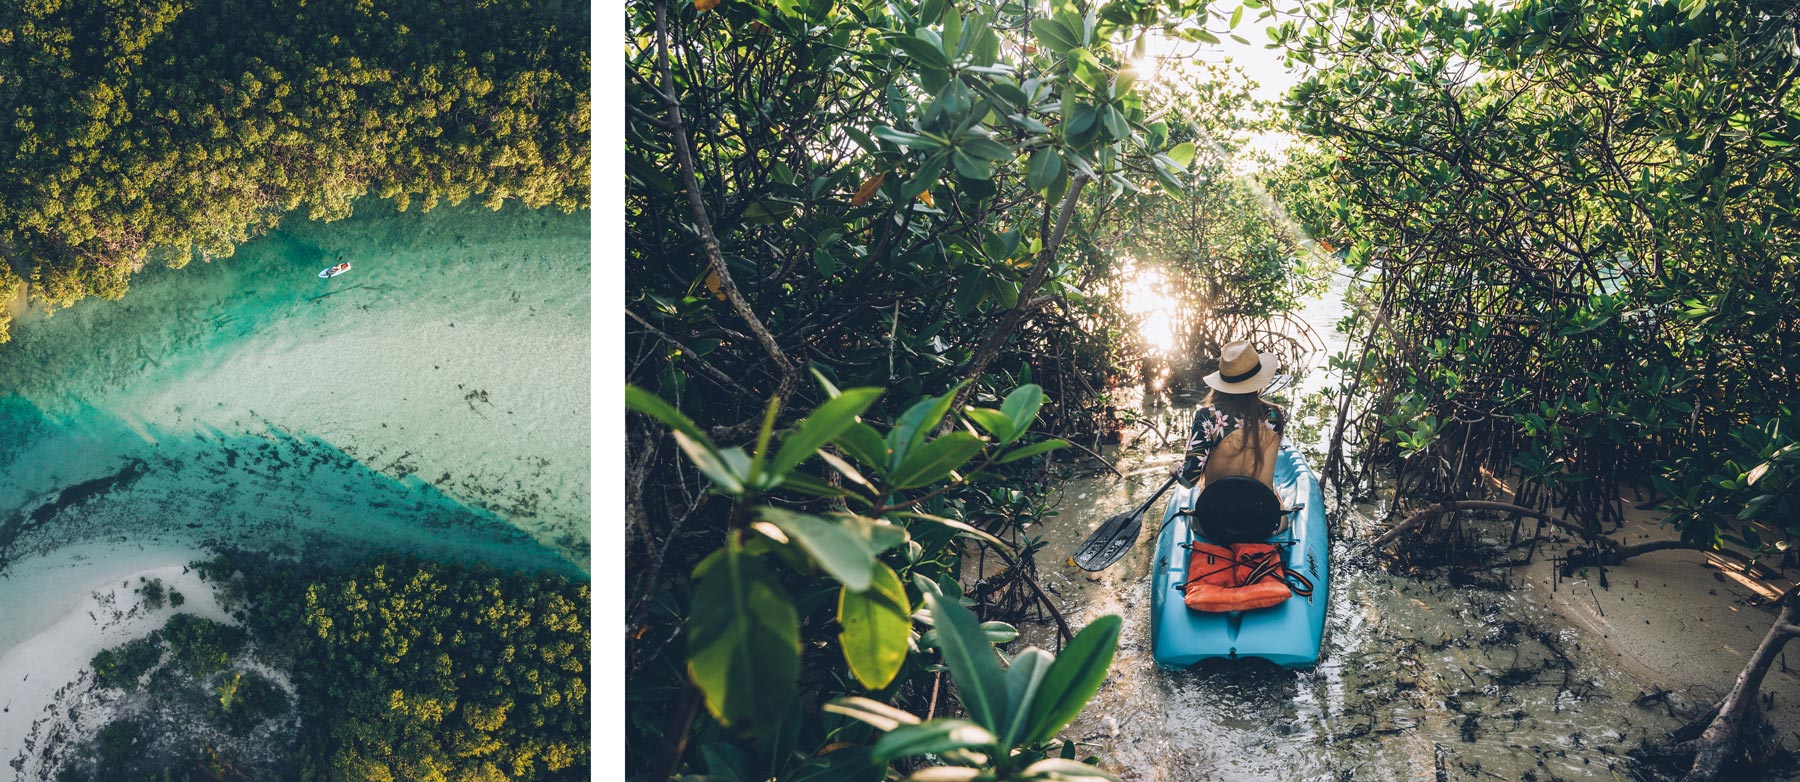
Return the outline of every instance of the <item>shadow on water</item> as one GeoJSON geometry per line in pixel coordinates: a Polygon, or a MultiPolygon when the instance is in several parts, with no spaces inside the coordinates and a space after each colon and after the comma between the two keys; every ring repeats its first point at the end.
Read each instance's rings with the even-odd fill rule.
{"type": "Polygon", "coordinates": [[[267,425],[255,434],[228,434],[213,428],[185,432],[124,420],[89,407],[58,421],[19,397],[0,398],[0,428],[25,435],[0,446],[0,473],[10,479],[0,490],[0,576],[17,561],[77,543],[114,541],[136,545],[219,545],[318,560],[360,556],[376,551],[396,551],[449,560],[473,560],[528,570],[553,570],[584,578],[587,541],[569,539],[563,551],[544,544],[492,512],[466,504],[409,470],[401,458],[382,466],[368,464],[327,441],[267,425]]]}

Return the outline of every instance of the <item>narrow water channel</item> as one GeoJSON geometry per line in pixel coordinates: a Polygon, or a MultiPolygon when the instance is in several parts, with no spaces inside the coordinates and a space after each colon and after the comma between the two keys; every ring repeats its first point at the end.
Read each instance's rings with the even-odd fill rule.
{"type": "MultiPolygon", "coordinates": [[[[1068,481],[1055,496],[1057,515],[1024,531],[1049,540],[1039,565],[1041,578],[1076,626],[1107,613],[1123,616],[1123,634],[1110,678],[1070,732],[1126,779],[1158,782],[1340,780],[1568,780],[1655,779],[1654,772],[1629,758],[1626,752],[1680,724],[1662,703],[1637,705],[1646,687],[1612,661],[1593,637],[1566,626],[1555,613],[1533,601],[1528,590],[1446,586],[1435,576],[1395,575],[1350,544],[1369,535],[1385,509],[1328,495],[1334,541],[1324,658],[1315,669],[1293,673],[1250,662],[1187,672],[1158,668],[1150,654],[1150,574],[1161,509],[1149,514],[1138,544],[1126,559],[1099,574],[1087,574],[1063,559],[1102,519],[1152,493],[1177,463],[1194,400],[1149,395],[1144,412],[1168,434],[1168,446],[1147,431],[1115,455],[1124,482],[1108,473],[1068,481]]],[[[1342,284],[1300,312],[1335,352],[1343,344],[1332,328],[1341,311],[1342,284]]],[[[1324,386],[1322,353],[1286,395],[1294,401],[1324,386]]],[[[1024,633],[1030,643],[1054,649],[1053,629],[1035,625],[1024,633]]],[[[1495,570],[1492,581],[1518,583],[1515,575],[1495,570]]]]}

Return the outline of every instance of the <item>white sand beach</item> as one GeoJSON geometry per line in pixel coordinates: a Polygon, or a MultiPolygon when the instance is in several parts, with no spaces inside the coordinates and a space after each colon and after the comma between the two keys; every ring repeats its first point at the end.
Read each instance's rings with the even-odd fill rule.
{"type": "Polygon", "coordinates": [[[129,552],[121,552],[118,559],[96,560],[92,568],[27,561],[14,566],[7,587],[22,585],[35,600],[10,605],[19,609],[0,630],[16,636],[21,628],[31,628],[31,634],[0,646],[0,757],[18,780],[38,780],[44,738],[66,728],[75,736],[104,724],[91,707],[103,705],[89,697],[90,663],[95,653],[151,634],[177,613],[189,613],[220,621],[231,621],[216,600],[212,589],[184,564],[195,557],[171,557],[171,552],[157,552],[165,563],[148,567],[129,552]],[[166,590],[179,591],[186,601],[178,608],[165,601],[159,610],[146,608],[136,590],[144,584],[141,580],[161,579],[166,590]],[[83,584],[77,588],[67,588],[71,582],[83,584]]]}

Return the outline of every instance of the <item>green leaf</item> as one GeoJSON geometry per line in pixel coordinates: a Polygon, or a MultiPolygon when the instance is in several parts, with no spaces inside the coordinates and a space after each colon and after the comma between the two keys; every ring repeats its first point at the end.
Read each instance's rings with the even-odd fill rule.
{"type": "Polygon", "coordinates": [[[1020,779],[1043,780],[1047,782],[1120,782],[1118,777],[1095,766],[1073,760],[1060,758],[1048,758],[1038,761],[1025,768],[1020,779]]]}
{"type": "Polygon", "coordinates": [[[1013,658],[1006,674],[1009,709],[1008,727],[1002,736],[1002,747],[1017,747],[1029,726],[1031,705],[1049,668],[1055,659],[1052,655],[1041,649],[1034,647],[1025,650],[1013,658]]]}
{"type": "MultiPolygon", "coordinates": [[[[733,496],[742,495],[745,490],[743,479],[745,473],[734,469],[725,453],[712,449],[709,443],[697,441],[678,429],[672,433],[678,445],[693,463],[722,491],[733,496]]],[[[741,449],[732,449],[742,456],[741,449]]],[[[742,460],[748,465],[748,456],[742,460]]]]}
{"type": "Polygon", "coordinates": [[[978,724],[963,719],[945,718],[917,725],[903,725],[889,732],[876,742],[873,748],[873,756],[878,762],[926,754],[942,754],[953,750],[994,746],[996,739],[990,731],[978,724]]]}
{"type": "Polygon", "coordinates": [[[1019,635],[1018,630],[1011,624],[999,621],[981,622],[981,629],[989,642],[997,645],[1011,642],[1017,639],[1019,635]]]}
{"type": "Polygon", "coordinates": [[[944,478],[951,472],[965,464],[985,446],[984,441],[969,432],[953,432],[913,449],[888,479],[889,485],[900,490],[928,485],[944,478]]]}
{"type": "Polygon", "coordinates": [[[1046,741],[1071,722],[1097,691],[1106,676],[1115,652],[1122,619],[1116,615],[1107,615],[1093,621],[1074,637],[1051,666],[1042,683],[1039,697],[1033,702],[1030,726],[1023,734],[1023,742],[1028,745],[1046,741]]]}
{"type": "Polygon", "coordinates": [[[878,764],[873,761],[870,748],[865,746],[852,746],[840,748],[809,758],[787,776],[781,777],[782,782],[882,782],[886,768],[886,763],[878,764]]]}
{"type": "Polygon", "coordinates": [[[948,70],[951,64],[944,54],[940,45],[915,35],[895,35],[888,40],[915,60],[919,65],[941,71],[948,70]]]}
{"type": "Polygon", "coordinates": [[[1050,451],[1070,446],[1067,441],[1060,439],[1050,439],[1006,452],[995,460],[995,464],[1005,464],[1035,456],[1050,451]]]}
{"type": "Polygon", "coordinates": [[[978,538],[988,542],[1002,552],[1011,552],[1011,547],[1000,539],[974,526],[962,521],[934,515],[908,511],[892,514],[899,517],[917,519],[927,521],[951,528],[964,535],[978,538]]]}
{"type": "Polygon", "coordinates": [[[986,280],[974,275],[966,275],[961,280],[953,304],[956,314],[960,317],[966,316],[973,312],[980,304],[987,294],[986,280]]]}
{"type": "Polygon", "coordinates": [[[951,152],[951,160],[959,174],[969,179],[978,180],[988,180],[991,175],[987,162],[976,159],[959,147],[951,152]]]}
{"type": "Polygon", "coordinates": [[[859,591],[869,589],[877,562],[867,539],[843,524],[770,506],[762,506],[757,509],[757,518],[774,526],[790,541],[798,545],[823,569],[847,587],[859,591]]]}
{"type": "Polygon", "coordinates": [[[901,669],[907,655],[911,610],[904,588],[896,574],[884,564],[875,562],[874,576],[867,591],[854,591],[847,586],[839,593],[838,620],[843,629],[839,636],[848,665],[856,678],[866,689],[877,690],[887,687],[901,669]]]}
{"type": "Polygon", "coordinates": [[[889,464],[889,449],[887,443],[873,427],[860,422],[855,422],[839,433],[834,442],[853,458],[864,465],[875,469],[879,472],[885,472],[889,464]]]}
{"type": "MultiPolygon", "coordinates": [[[[996,652],[986,639],[975,616],[955,599],[948,599],[929,582],[919,578],[921,590],[939,635],[938,642],[945,662],[951,673],[964,707],[975,720],[990,731],[996,729],[1005,722],[1007,703],[1004,678],[996,652]]],[[[883,755],[879,748],[876,755],[883,755]]]]}
{"type": "Polygon", "coordinates": [[[626,403],[628,409],[652,417],[677,431],[685,434],[692,440],[710,450],[717,450],[711,440],[688,418],[677,409],[649,391],[627,383],[626,390],[626,403]]]}
{"type": "Polygon", "coordinates": [[[970,381],[965,380],[941,396],[929,398],[916,403],[901,415],[886,439],[891,463],[897,465],[899,461],[904,459],[908,450],[919,443],[942,419],[948,412],[958,391],[970,381]]]}
{"type": "Polygon", "coordinates": [[[1060,23],[1050,18],[1040,18],[1032,21],[1031,30],[1041,46],[1058,54],[1065,54],[1071,50],[1081,46],[1080,37],[1060,23]]]}
{"type": "Polygon", "coordinates": [[[974,159],[982,161],[993,161],[1009,159],[1013,156],[1013,151],[1003,144],[988,138],[976,137],[969,137],[960,142],[957,148],[974,159]]]}
{"type": "Polygon", "coordinates": [[[876,487],[851,464],[828,451],[819,451],[820,458],[851,482],[864,489],[872,496],[878,493],[876,487]]]}
{"type": "Polygon", "coordinates": [[[964,414],[977,425],[994,437],[997,442],[1003,444],[1013,441],[1017,433],[1010,418],[1000,411],[988,408],[969,407],[965,409],[964,414]]]}
{"type": "Polygon", "coordinates": [[[893,730],[903,725],[916,725],[921,723],[920,718],[911,713],[888,704],[861,696],[848,696],[835,699],[822,706],[823,711],[844,715],[866,723],[884,732],[893,730]]]}
{"type": "Polygon", "coordinates": [[[1064,167],[1060,154],[1054,149],[1046,147],[1036,151],[1031,158],[1026,183],[1029,189],[1041,191],[1049,187],[1063,173],[1064,167]]]}
{"type": "Polygon", "coordinates": [[[1124,116],[1115,106],[1108,104],[1102,112],[1102,120],[1111,137],[1116,140],[1123,140],[1130,137],[1130,129],[1124,116]]]}
{"type": "Polygon", "coordinates": [[[1001,411],[1011,419],[1016,433],[1024,434],[1035,419],[1044,399],[1042,388],[1034,384],[1024,384],[1009,393],[1001,405],[1001,411]]]}
{"type": "Polygon", "coordinates": [[[1064,126],[1065,133],[1072,136],[1081,134],[1093,126],[1098,119],[1098,113],[1095,108],[1084,103],[1076,105],[1069,113],[1064,126]]]}
{"type": "Polygon", "coordinates": [[[882,139],[899,145],[903,147],[921,149],[936,149],[944,146],[938,140],[927,136],[898,130],[890,127],[882,126],[875,129],[875,135],[882,139]]]}
{"type": "Polygon", "coordinates": [[[701,752],[707,771],[707,777],[722,782],[752,782],[756,777],[749,771],[750,760],[742,750],[725,742],[712,742],[701,746],[701,752]]]}
{"type": "Polygon", "coordinates": [[[822,404],[797,425],[796,430],[782,438],[781,446],[769,468],[775,475],[785,475],[847,429],[882,394],[882,388],[850,388],[822,404]]]}
{"type": "Polygon", "coordinates": [[[688,675],[703,694],[709,712],[723,725],[756,733],[774,727],[789,700],[795,696],[799,666],[799,626],[795,608],[774,574],[760,558],[744,553],[735,540],[700,563],[694,573],[693,609],[687,625],[688,675]]]}
{"type": "Polygon", "coordinates": [[[812,476],[798,472],[790,472],[781,480],[780,488],[816,497],[849,497],[853,494],[844,489],[830,485],[812,476]]]}
{"type": "Polygon", "coordinates": [[[1184,168],[1192,164],[1196,150],[1195,145],[1191,142],[1183,142],[1170,149],[1166,155],[1184,168]]]}

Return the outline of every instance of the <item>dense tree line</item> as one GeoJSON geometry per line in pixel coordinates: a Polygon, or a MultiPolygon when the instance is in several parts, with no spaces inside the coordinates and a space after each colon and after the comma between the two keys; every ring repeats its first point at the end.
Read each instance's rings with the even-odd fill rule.
{"type": "Polygon", "coordinates": [[[590,766],[588,586],[556,575],[537,576],[395,557],[335,568],[277,563],[264,556],[239,554],[217,558],[198,566],[244,624],[232,627],[182,613],[151,638],[101,653],[94,662],[104,685],[134,690],[142,674],[161,664],[160,698],[196,684],[207,701],[191,738],[204,736],[209,727],[243,738],[264,721],[294,708],[300,731],[284,744],[258,747],[259,761],[233,756],[224,748],[157,735],[157,746],[207,747],[171,757],[128,750],[135,740],[159,731],[131,718],[107,728],[61,776],[65,780],[131,778],[167,771],[174,778],[238,779],[259,769],[310,782],[394,782],[400,780],[587,780],[590,766]],[[291,674],[296,692],[291,705],[280,687],[241,665],[246,654],[291,674]]]}
{"type": "Polygon", "coordinates": [[[0,301],[11,298],[26,278],[36,303],[56,309],[92,295],[116,299],[143,265],[224,257],[295,209],[312,219],[344,218],[357,198],[373,193],[404,209],[476,199],[493,208],[512,198],[534,207],[585,208],[589,190],[588,23],[586,6],[545,0],[510,2],[399,0],[275,4],[222,0],[71,0],[0,4],[0,172],[0,301]]]}
{"type": "MultiPolygon", "coordinates": [[[[1080,449],[1018,448],[1029,433],[1097,444],[1117,424],[1115,388],[1137,374],[1138,333],[1118,289],[1131,259],[1186,275],[1240,267],[1245,290],[1219,293],[1253,316],[1292,302],[1293,247],[1267,228],[1240,242],[1226,236],[1254,200],[1241,190],[1199,204],[1221,226],[1215,243],[1156,228],[1230,171],[1189,123],[1200,117],[1224,144],[1240,141],[1241,90],[1153,89],[1139,72],[1151,33],[1216,41],[1238,19],[1203,2],[943,0],[684,3],[650,0],[625,6],[626,372],[640,415],[627,419],[627,775],[643,780],[703,772],[728,778],[880,779],[891,759],[871,730],[818,707],[841,696],[865,696],[897,708],[942,716],[955,707],[949,686],[930,667],[937,651],[902,643],[934,632],[906,617],[938,590],[958,595],[963,553],[1008,561],[1008,573],[965,595],[981,619],[1000,622],[1048,601],[1032,588],[1039,542],[1019,530],[1051,513],[1046,490],[1053,465],[1094,464],[1080,449]],[[716,611],[723,595],[756,593],[752,616],[716,611]],[[807,540],[814,533],[856,562],[839,570],[807,540]],[[784,459],[789,447],[828,455],[804,465],[784,459]]],[[[1033,779],[1029,761],[1055,744],[976,741],[991,776],[1033,779]]],[[[969,714],[991,728],[1005,722],[977,705],[969,714]]],[[[1182,74],[1188,88],[1217,76],[1182,74]]]]}
{"type": "Polygon", "coordinates": [[[247,624],[262,647],[292,650],[302,729],[300,744],[305,779],[359,782],[382,780],[573,780],[589,778],[588,587],[561,576],[529,576],[486,568],[392,558],[309,575],[269,564],[247,565],[241,591],[247,624]]]}
{"type": "Polygon", "coordinates": [[[1298,162],[1287,199],[1320,235],[1344,246],[1351,266],[1367,278],[1347,327],[1357,346],[1344,365],[1352,377],[1339,432],[1368,453],[1404,459],[1401,492],[1424,500],[1482,495],[1489,474],[1518,474],[1521,502],[1563,506],[1593,533],[1621,516],[1620,486],[1637,486],[1647,502],[1671,508],[1688,542],[1705,547],[1728,541],[1778,550],[1800,529],[1800,507],[1788,487],[1800,458],[1793,401],[1800,388],[1800,266],[1800,96],[1792,89],[1800,66],[1800,9],[1774,0],[1604,0],[1483,5],[1355,0],[1291,20],[1284,37],[1310,75],[1289,97],[1297,127],[1320,143],[1298,162]]]}

